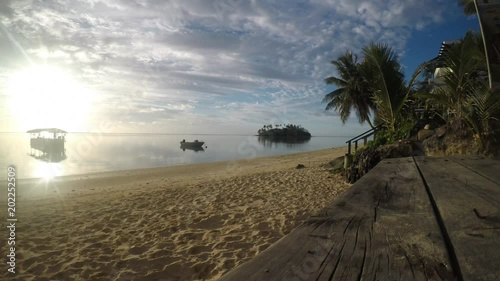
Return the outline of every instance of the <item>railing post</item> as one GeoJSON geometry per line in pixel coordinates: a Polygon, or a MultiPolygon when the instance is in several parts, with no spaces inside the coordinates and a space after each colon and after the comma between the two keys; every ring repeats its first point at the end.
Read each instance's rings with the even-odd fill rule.
{"type": "Polygon", "coordinates": [[[353,156],[350,154],[346,154],[344,157],[344,170],[346,170],[352,162],[352,160],[353,156]]]}
{"type": "Polygon", "coordinates": [[[354,150],[355,152],[358,148],[358,141],[362,139],[363,139],[364,145],[367,145],[368,140],[368,136],[369,137],[373,135],[374,136],[373,138],[375,139],[377,131],[378,131],[378,127],[375,127],[371,129],[345,142],[348,144],[348,151],[347,155],[351,155],[352,150],[351,149],[351,145],[354,140],[354,145],[355,145],[354,150]]]}

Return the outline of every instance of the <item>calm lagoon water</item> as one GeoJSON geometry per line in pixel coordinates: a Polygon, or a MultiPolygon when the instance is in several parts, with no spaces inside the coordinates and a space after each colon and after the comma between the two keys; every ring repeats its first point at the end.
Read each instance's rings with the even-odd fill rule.
{"type": "MultiPolygon", "coordinates": [[[[212,135],[164,135],[142,134],[108,134],[70,133],[66,134],[65,150],[66,158],[58,162],[46,162],[31,156],[37,152],[31,149],[29,135],[24,133],[0,133],[0,163],[3,168],[12,165],[16,165],[18,178],[48,177],[83,174],[95,172],[111,171],[180,165],[230,160],[235,160],[274,155],[302,152],[343,146],[350,137],[312,137],[308,142],[292,144],[264,142],[256,136],[212,135]],[[179,143],[183,138],[188,141],[197,140],[205,140],[204,151],[182,150],[179,143]]],[[[7,178],[6,173],[0,174],[0,178],[7,178]]]]}

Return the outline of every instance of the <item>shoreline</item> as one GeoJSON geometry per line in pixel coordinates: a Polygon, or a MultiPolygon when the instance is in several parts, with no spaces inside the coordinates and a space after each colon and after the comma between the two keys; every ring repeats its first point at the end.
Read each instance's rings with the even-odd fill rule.
{"type": "MultiPolygon", "coordinates": [[[[86,280],[177,280],[216,280],[225,273],[257,255],[289,232],[309,216],[319,211],[350,186],[339,175],[332,175],[324,165],[345,153],[345,147],[341,147],[298,153],[168,167],[106,172],[74,176],[64,176],[48,182],[39,179],[19,180],[17,191],[18,238],[21,243],[17,254],[19,273],[13,280],[34,280],[38,278],[65,280],[77,277],[86,280]],[[295,169],[298,164],[306,165],[304,169],[295,169]]],[[[0,235],[0,245],[8,245],[5,237],[0,235]]],[[[2,208],[7,208],[6,203],[1,203],[2,208]]]]}
{"type": "MultiPolygon", "coordinates": [[[[304,154],[316,153],[341,150],[347,151],[347,146],[340,146],[336,147],[322,149],[284,154],[270,155],[228,160],[224,160],[209,162],[178,164],[170,166],[166,166],[142,168],[94,172],[78,174],[73,174],[58,176],[49,180],[52,181],[59,181],[76,180],[84,178],[97,178],[114,177],[127,176],[131,174],[141,175],[154,174],[161,172],[168,172],[168,170],[183,167],[198,168],[196,167],[203,168],[215,165],[219,167],[222,165],[228,165],[231,163],[239,163],[243,162],[252,164],[256,161],[267,160],[272,160],[277,158],[298,156],[304,154]]],[[[20,178],[17,180],[30,183],[41,180],[46,180],[42,177],[29,177],[27,178],[20,178]]],[[[0,178],[1,179],[7,179],[5,178],[0,178]]]]}
{"type": "MultiPolygon", "coordinates": [[[[232,160],[171,166],[138,169],[98,172],[83,174],[62,176],[47,180],[43,178],[36,178],[18,179],[18,185],[27,187],[23,195],[24,199],[44,199],[54,197],[58,197],[75,192],[100,192],[99,187],[106,186],[108,191],[111,192],[124,186],[136,182],[140,182],[150,180],[152,181],[159,177],[168,178],[170,179],[169,183],[175,184],[180,182],[184,184],[188,183],[193,184],[207,179],[221,179],[245,174],[246,175],[266,171],[267,168],[273,165],[279,165],[283,162],[292,161],[296,158],[300,158],[302,160],[320,157],[326,154],[332,153],[339,156],[344,156],[343,152],[347,151],[347,147],[337,147],[335,148],[325,149],[287,154],[232,160]]],[[[5,194],[0,194],[0,202],[6,201],[5,194]]],[[[296,163],[292,168],[301,163],[296,163]]]]}
{"type": "MultiPolygon", "coordinates": [[[[209,148],[205,152],[195,153],[191,151],[184,151],[177,149],[178,142],[175,137],[135,139],[123,137],[116,138],[103,136],[99,138],[79,136],[69,137],[65,145],[67,158],[59,162],[51,163],[25,156],[31,154],[36,150],[29,150],[30,145],[29,137],[21,136],[6,137],[7,146],[1,151],[8,156],[1,162],[6,166],[17,166],[17,174],[19,179],[29,179],[51,177],[74,176],[92,173],[150,168],[155,168],[244,159],[251,157],[266,157],[276,155],[291,154],[338,147],[346,145],[342,137],[317,137],[319,140],[291,147],[286,144],[280,144],[272,145],[261,143],[254,136],[230,138],[216,137],[209,139],[209,148]],[[226,142],[229,146],[224,145],[226,142]]],[[[6,176],[3,172],[0,176],[0,180],[5,180],[6,176]]]]}

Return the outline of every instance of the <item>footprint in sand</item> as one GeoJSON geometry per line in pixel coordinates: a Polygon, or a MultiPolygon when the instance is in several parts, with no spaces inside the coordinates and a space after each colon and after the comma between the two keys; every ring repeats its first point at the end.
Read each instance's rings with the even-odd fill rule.
{"type": "Polygon", "coordinates": [[[223,268],[229,270],[234,268],[235,266],[235,260],[233,259],[228,259],[223,262],[223,268]]]}
{"type": "Polygon", "coordinates": [[[130,248],[128,252],[129,252],[129,254],[135,255],[139,255],[145,253],[147,250],[148,252],[149,247],[145,246],[141,246],[139,247],[134,247],[130,248]]]}
{"type": "Polygon", "coordinates": [[[49,267],[47,270],[47,272],[51,273],[55,273],[60,271],[64,263],[63,262],[59,262],[61,263],[58,263],[49,267]]]}
{"type": "Polygon", "coordinates": [[[242,241],[244,238],[244,236],[240,235],[236,235],[234,236],[225,236],[222,238],[224,242],[229,242],[242,241]]]}
{"type": "Polygon", "coordinates": [[[193,246],[189,248],[188,247],[187,254],[188,254],[192,256],[195,255],[199,255],[201,253],[206,252],[210,252],[212,249],[212,247],[208,246],[193,246]]]}
{"type": "Polygon", "coordinates": [[[194,228],[203,229],[216,229],[220,228],[224,225],[224,221],[230,216],[226,214],[224,215],[220,215],[212,216],[206,219],[192,224],[193,229],[194,228]]]}
{"type": "Polygon", "coordinates": [[[172,256],[173,253],[172,250],[165,249],[161,249],[153,252],[148,256],[153,259],[158,258],[163,258],[172,256]]]}

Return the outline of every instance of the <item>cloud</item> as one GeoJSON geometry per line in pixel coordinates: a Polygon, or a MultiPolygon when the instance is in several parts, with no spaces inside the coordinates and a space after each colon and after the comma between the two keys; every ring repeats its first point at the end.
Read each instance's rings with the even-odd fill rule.
{"type": "Polygon", "coordinates": [[[9,59],[1,69],[0,77],[22,64],[35,63],[46,63],[62,67],[95,91],[101,99],[95,110],[105,118],[116,118],[125,115],[137,122],[154,122],[158,118],[182,113],[195,118],[199,112],[211,116],[227,114],[231,120],[260,123],[273,119],[278,107],[293,108],[293,104],[301,105],[298,113],[284,113],[287,119],[322,115],[316,113],[326,90],[322,81],[334,71],[328,62],[349,49],[359,50],[366,42],[381,40],[403,50],[412,31],[443,20],[443,14],[449,4],[442,1],[420,0],[363,1],[359,0],[267,1],[217,0],[213,1],[113,0],[95,0],[65,1],[48,0],[44,1],[2,1],[0,5],[0,19],[4,27],[0,34],[0,56],[9,59]],[[245,121],[236,114],[245,114],[245,121]],[[131,106],[113,106],[119,103],[131,106]]]}
{"type": "Polygon", "coordinates": [[[13,9],[10,6],[12,1],[10,0],[4,0],[0,2],[0,14],[8,18],[12,17],[14,13],[13,9]]]}

